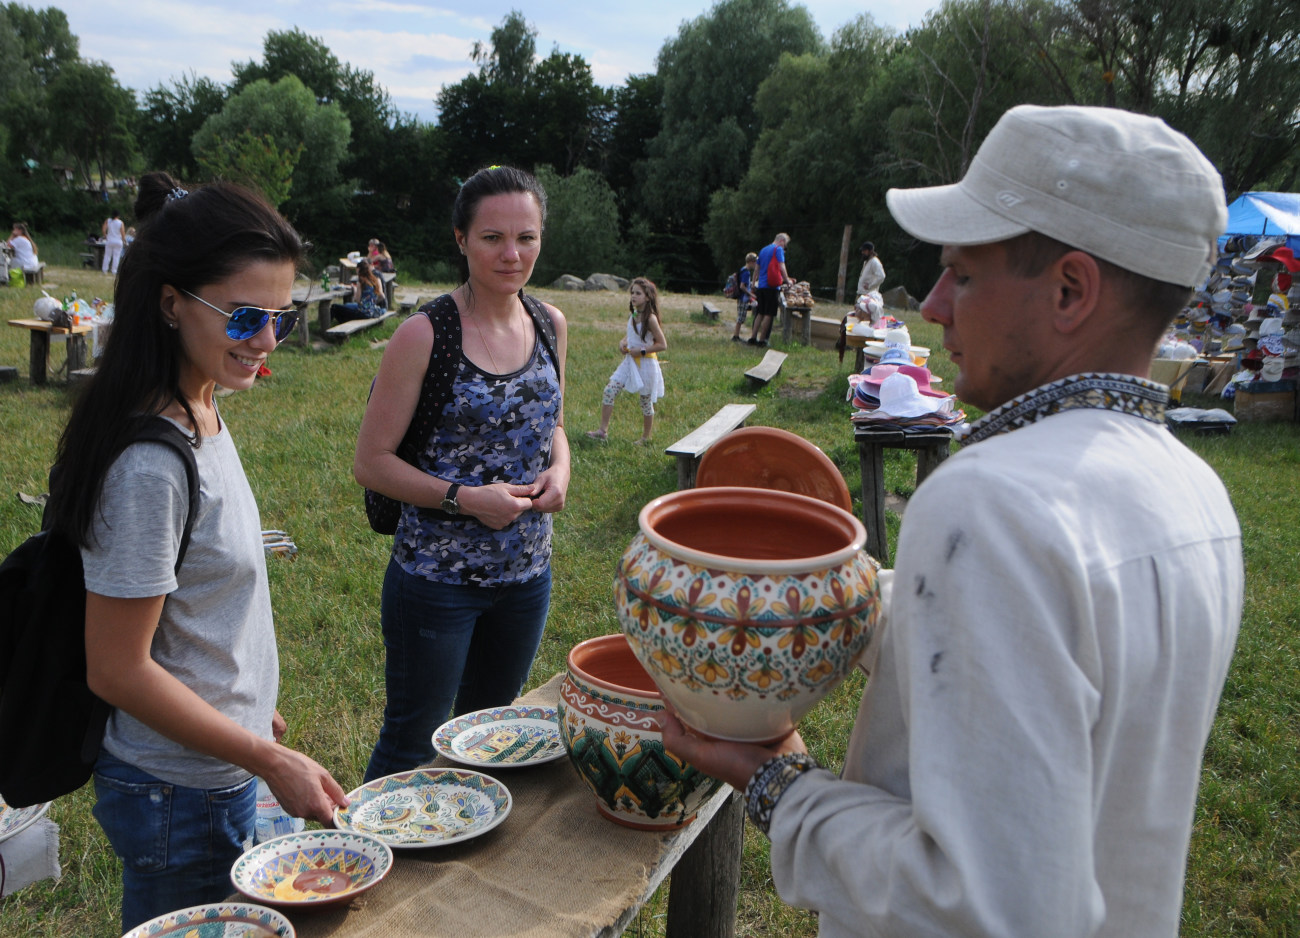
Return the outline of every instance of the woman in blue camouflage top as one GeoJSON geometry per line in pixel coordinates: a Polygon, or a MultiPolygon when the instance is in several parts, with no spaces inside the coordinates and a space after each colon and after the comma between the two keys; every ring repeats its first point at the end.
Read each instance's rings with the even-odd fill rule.
{"type": "Polygon", "coordinates": [[[382,592],[382,624],[386,653],[386,702],[382,727],[366,773],[367,780],[425,765],[434,755],[431,736],[448,716],[511,703],[523,687],[543,633],[550,596],[551,515],[563,508],[570,475],[570,453],[563,427],[563,389],[567,330],[562,312],[522,294],[540,250],[546,203],[544,191],[533,176],[507,166],[480,170],[462,186],[453,209],[453,232],[462,257],[462,284],[401,325],[387,347],[359,433],[354,471],[358,483],[404,503],[382,592]],[[459,342],[450,399],[412,465],[396,453],[417,411],[432,353],[459,342]],[[555,335],[542,334],[548,318],[555,335]]]}

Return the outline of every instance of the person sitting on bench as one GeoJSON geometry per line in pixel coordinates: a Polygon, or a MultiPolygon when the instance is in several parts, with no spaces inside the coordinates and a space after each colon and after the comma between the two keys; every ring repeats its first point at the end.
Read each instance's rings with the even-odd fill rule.
{"type": "Polygon", "coordinates": [[[339,322],[365,318],[377,318],[383,315],[386,302],[383,285],[377,276],[373,273],[369,262],[363,259],[358,262],[357,272],[357,280],[353,285],[353,298],[351,302],[335,305],[332,310],[332,317],[339,322]]]}

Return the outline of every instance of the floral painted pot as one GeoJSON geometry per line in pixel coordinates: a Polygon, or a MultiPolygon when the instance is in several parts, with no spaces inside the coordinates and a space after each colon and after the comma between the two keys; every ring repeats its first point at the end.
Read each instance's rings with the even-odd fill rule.
{"type": "Polygon", "coordinates": [[[693,821],[699,808],[722,784],[665,751],[657,717],[664,708],[660,693],[622,634],[592,638],[576,645],[569,653],[567,673],[560,690],[558,713],[562,741],[573,765],[596,797],[597,809],[606,817],[625,826],[641,829],[670,830],[680,828],[693,821]]]}
{"type": "Polygon", "coordinates": [[[674,492],[648,503],[639,515],[640,531],[620,560],[614,584],[615,604],[621,626],[634,652],[683,721],[700,734],[721,739],[770,744],[787,736],[802,716],[835,687],[872,648],[878,634],[881,609],[877,562],[864,551],[865,529],[855,516],[824,501],[783,491],[734,487],[714,487],[674,492]]]}

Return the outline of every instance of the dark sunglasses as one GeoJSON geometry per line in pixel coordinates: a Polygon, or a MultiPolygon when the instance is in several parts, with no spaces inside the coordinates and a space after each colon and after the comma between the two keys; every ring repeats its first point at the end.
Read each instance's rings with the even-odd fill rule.
{"type": "Polygon", "coordinates": [[[273,321],[274,338],[278,342],[283,341],[293,330],[298,320],[298,312],[294,310],[278,310],[247,306],[239,306],[231,312],[227,312],[190,292],[181,288],[186,295],[202,303],[227,318],[225,333],[229,338],[239,341],[250,339],[259,334],[265,327],[268,321],[273,321]]]}

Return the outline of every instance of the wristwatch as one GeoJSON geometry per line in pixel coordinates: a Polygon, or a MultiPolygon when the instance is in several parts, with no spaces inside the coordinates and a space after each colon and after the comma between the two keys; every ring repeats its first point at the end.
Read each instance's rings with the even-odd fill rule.
{"type": "Polygon", "coordinates": [[[461,509],[456,497],[457,492],[461,487],[461,483],[452,483],[449,487],[440,505],[442,511],[451,514],[459,514],[461,509]]]}

